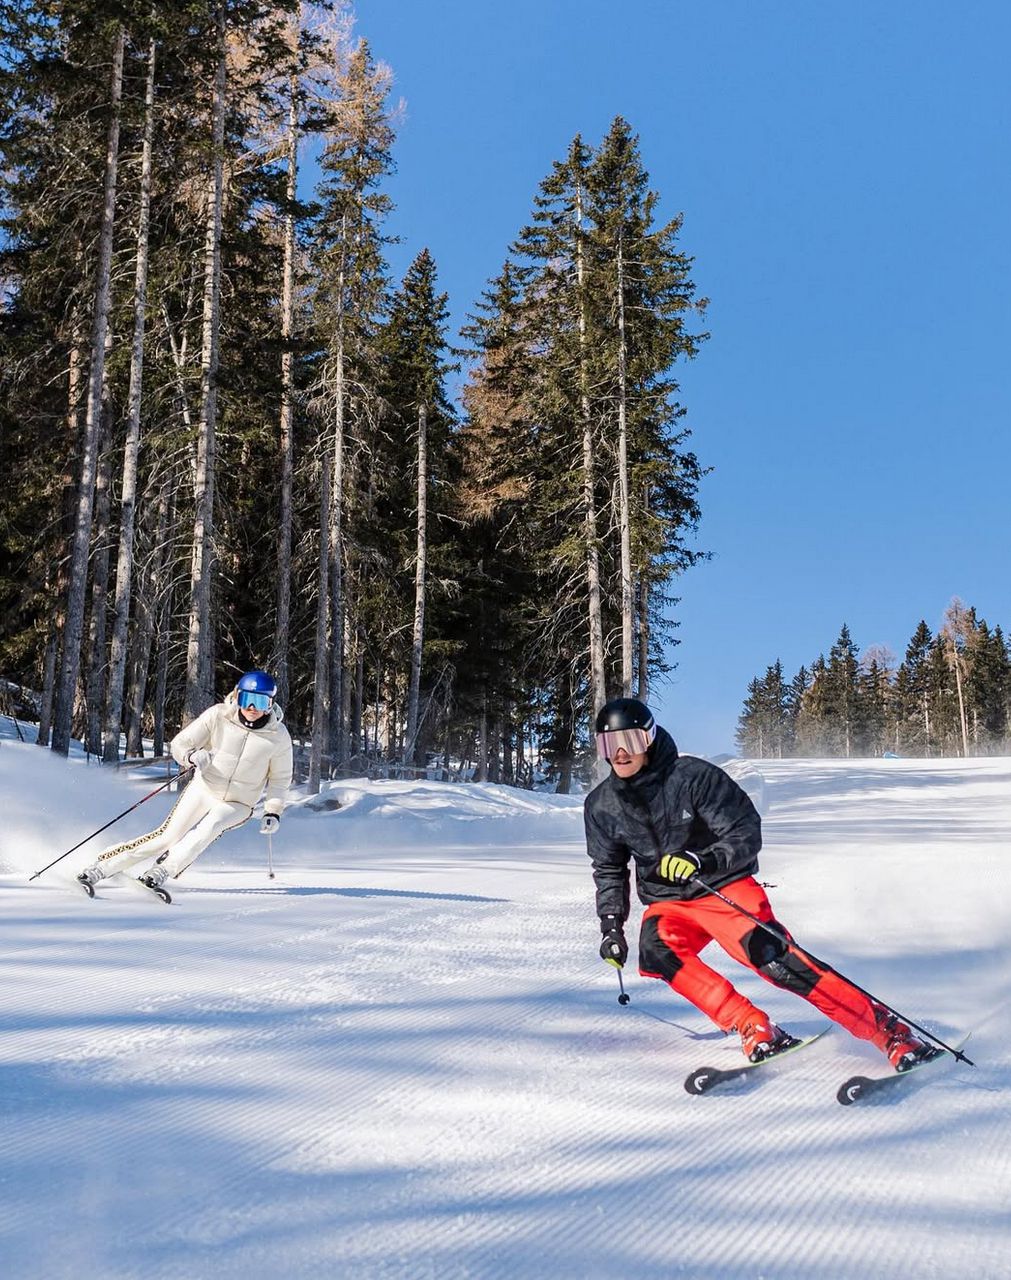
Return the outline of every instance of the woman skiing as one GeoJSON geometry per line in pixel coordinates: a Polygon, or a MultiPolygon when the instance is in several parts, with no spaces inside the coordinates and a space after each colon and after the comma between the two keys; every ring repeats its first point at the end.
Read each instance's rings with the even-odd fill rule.
{"type": "Polygon", "coordinates": [[[120,873],[157,854],[155,863],[138,879],[169,902],[164,883],[170,877],[177,877],[222,833],[247,822],[266,787],[261,833],[269,835],[277,830],[293,771],[292,744],[279,707],[275,704],[276,682],[265,672],[256,670],[245,673],[223,702],[209,708],[171,740],[170,751],[181,768],[194,768],[194,775],[163,824],[153,832],[107,848],[76,878],[93,898],[95,885],[102,879],[120,873]]]}

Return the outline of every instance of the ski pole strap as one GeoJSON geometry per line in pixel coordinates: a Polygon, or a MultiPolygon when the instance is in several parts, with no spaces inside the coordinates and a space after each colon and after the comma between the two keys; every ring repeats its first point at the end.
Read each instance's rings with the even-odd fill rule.
{"type": "MultiPolygon", "coordinates": [[[[801,956],[823,970],[831,972],[868,999],[875,1003],[952,1055],[957,1060],[972,1066],[976,1066],[960,1049],[949,1045],[906,1015],[899,1012],[826,962],[800,946],[791,938],[790,943],[801,956]]],[[[709,893],[717,897],[782,943],[783,935],[703,879],[697,874],[691,879],[709,893]]]]}

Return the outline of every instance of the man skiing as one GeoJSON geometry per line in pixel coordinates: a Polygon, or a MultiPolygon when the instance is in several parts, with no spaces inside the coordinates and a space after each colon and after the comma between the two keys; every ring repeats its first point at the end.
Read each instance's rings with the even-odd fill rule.
{"type": "Polygon", "coordinates": [[[656,723],[648,707],[638,699],[616,698],[601,708],[595,724],[597,753],[611,765],[611,772],[587,797],[584,809],[587,850],[593,865],[597,911],[603,934],[600,957],[621,967],[629,954],[623,928],[630,909],[629,860],[634,860],[638,898],[646,906],[639,932],[639,971],[643,976],[660,978],[706,1014],[722,1031],[739,1033],[744,1054],[754,1063],[798,1042],[698,956],[708,943],[715,940],[730,956],[776,986],[802,996],[834,1022],[883,1051],[896,1071],[906,1071],[933,1050],[887,1009],[796,946],[787,930],[776,920],[763,888],[755,880],[761,843],[761,818],[746,793],[720,768],[696,757],[680,756],[672,737],[656,723]],[[709,890],[716,890],[742,910],[738,911],[709,890]]]}
{"type": "Polygon", "coordinates": [[[266,787],[261,834],[269,835],[277,830],[293,771],[292,743],[280,708],[275,704],[276,682],[265,672],[256,670],[245,673],[223,702],[210,707],[173,739],[169,750],[182,769],[193,767],[195,773],[162,826],[146,835],[108,847],[77,878],[91,897],[99,880],[126,870],[157,854],[155,864],[139,877],[140,882],[169,900],[164,884],[169,877],[177,877],[220,835],[247,822],[266,787]]]}

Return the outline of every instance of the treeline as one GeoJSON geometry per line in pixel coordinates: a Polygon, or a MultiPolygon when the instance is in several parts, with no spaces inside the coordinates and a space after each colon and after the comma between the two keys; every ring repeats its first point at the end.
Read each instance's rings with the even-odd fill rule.
{"type": "Polygon", "coordinates": [[[742,754],[752,757],[815,756],[879,756],[887,752],[905,756],[973,756],[1011,752],[1011,652],[1000,626],[991,627],[957,599],[951,603],[936,636],[922,620],[910,640],[901,664],[885,647],[872,646],[861,655],[845,625],[826,659],[822,656],[787,682],[780,661],[751,683],[738,725],[737,742],[742,754]]]}
{"type": "Polygon", "coordinates": [[[39,741],[65,754],[72,735],[109,761],[163,742],[255,665],[273,670],[308,782],[386,762],[415,765],[438,756],[483,778],[529,781],[534,743],[565,789],[584,756],[593,709],[618,690],[646,694],[672,641],[672,579],[693,563],[700,465],[688,446],[673,368],[705,339],[678,218],[661,224],[633,129],[619,117],[597,147],[576,138],[537,191],[529,224],[518,232],[456,351],[447,336],[448,307],[431,253],[421,248],[401,281],[392,279],[386,256],[398,105],[390,99],[391,73],[351,31],[350,13],[286,0],[4,0],[0,5],[0,523],[0,674],[39,692],[39,741]],[[472,360],[460,412],[446,386],[464,353],[472,360]],[[319,159],[311,175],[299,169],[308,146],[319,159]]]}

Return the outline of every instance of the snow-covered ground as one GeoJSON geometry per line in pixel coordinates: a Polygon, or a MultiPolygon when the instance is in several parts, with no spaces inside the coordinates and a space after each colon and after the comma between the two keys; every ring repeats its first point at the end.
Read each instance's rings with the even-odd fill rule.
{"type": "MultiPolygon", "coordinates": [[[[736,1061],[738,1050],[663,986],[626,972],[631,1004],[619,1008],[615,972],[601,963],[578,800],[468,784],[382,783],[338,786],[339,811],[296,803],[273,842],[274,880],[255,823],[217,842],[179,882],[172,907],[128,883],[104,885],[91,903],[71,878],[106,841],[145,831],[162,820],[173,798],[158,795],[35,882],[27,877],[157,784],[6,740],[0,743],[0,953],[0,1273],[15,1280],[170,1280],[353,1277],[357,1280],[611,1280],[684,1276],[699,1280],[906,1280],[966,1273],[977,1280],[1011,1277],[1011,865],[1011,760],[763,762],[766,843],[762,872],[779,915],[804,945],[950,1042],[968,1030],[975,1069],[950,1063],[912,1078],[872,1105],[840,1108],[834,1091],[847,1074],[880,1068],[879,1054],[837,1029],[796,1058],[718,1094],[693,1099],[681,1085],[693,1066],[736,1061]]],[[[800,1032],[822,1025],[811,1006],[727,965],[777,1020],[800,1032]]]]}

